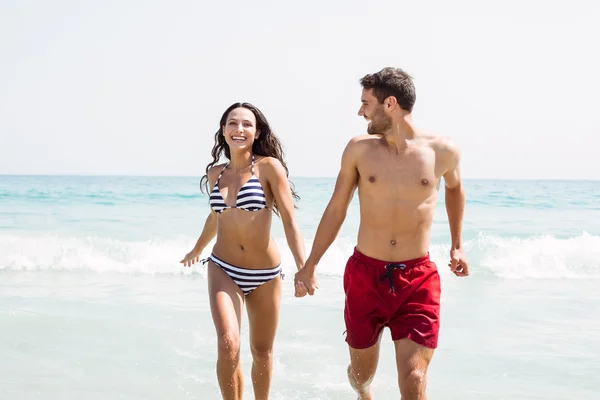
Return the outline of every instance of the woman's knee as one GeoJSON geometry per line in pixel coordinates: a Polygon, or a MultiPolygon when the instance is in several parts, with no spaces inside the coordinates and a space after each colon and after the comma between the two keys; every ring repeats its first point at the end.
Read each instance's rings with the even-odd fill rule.
{"type": "Polygon", "coordinates": [[[251,344],[251,350],[252,356],[255,361],[263,362],[267,362],[272,359],[273,349],[273,345],[269,343],[265,344],[251,344]]]}
{"type": "Polygon", "coordinates": [[[240,335],[236,332],[225,332],[218,335],[218,354],[220,359],[234,360],[239,358],[240,348],[240,335]]]}

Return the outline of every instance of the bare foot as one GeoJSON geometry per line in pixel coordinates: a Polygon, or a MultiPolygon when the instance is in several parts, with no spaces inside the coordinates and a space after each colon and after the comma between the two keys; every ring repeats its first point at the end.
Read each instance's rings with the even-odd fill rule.
{"type": "Polygon", "coordinates": [[[359,396],[356,400],[373,400],[370,388],[370,384],[372,379],[363,384],[357,383],[352,370],[351,365],[349,365],[347,369],[347,375],[350,383],[352,387],[359,396]]]}

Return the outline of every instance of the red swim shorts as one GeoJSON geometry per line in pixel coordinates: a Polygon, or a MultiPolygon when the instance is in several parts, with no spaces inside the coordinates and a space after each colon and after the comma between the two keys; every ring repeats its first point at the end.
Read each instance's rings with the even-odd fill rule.
{"type": "Polygon", "coordinates": [[[367,256],[355,249],[346,266],[344,274],[345,307],[344,316],[347,332],[346,341],[351,348],[362,349],[370,347],[376,343],[382,330],[386,326],[390,328],[392,340],[407,338],[428,348],[437,348],[440,319],[440,296],[441,292],[440,279],[436,264],[430,260],[429,255],[413,260],[398,262],[381,261],[367,256]]]}

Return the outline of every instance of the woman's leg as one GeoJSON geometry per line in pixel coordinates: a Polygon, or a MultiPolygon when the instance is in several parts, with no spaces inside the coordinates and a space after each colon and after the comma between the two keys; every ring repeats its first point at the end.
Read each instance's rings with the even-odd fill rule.
{"type": "Polygon", "coordinates": [[[211,261],[208,262],[208,281],[210,305],[218,340],[217,376],[222,395],[224,400],[242,400],[243,380],[240,362],[240,331],[242,311],[244,302],[244,296],[241,290],[225,272],[211,261]]]}
{"type": "Polygon", "coordinates": [[[246,307],[248,314],[251,350],[253,359],[252,372],[252,379],[254,390],[255,400],[268,400],[271,382],[273,358],[272,353],[274,341],[278,323],[281,295],[281,277],[279,276],[263,284],[246,296],[246,307]]]}

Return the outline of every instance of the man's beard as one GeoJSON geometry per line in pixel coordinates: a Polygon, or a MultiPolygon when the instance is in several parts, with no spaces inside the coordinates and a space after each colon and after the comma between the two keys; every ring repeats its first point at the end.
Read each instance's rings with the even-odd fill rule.
{"type": "Polygon", "coordinates": [[[382,134],[389,130],[392,124],[391,118],[389,118],[382,112],[378,112],[372,117],[374,117],[371,121],[367,129],[367,133],[372,135],[373,134],[382,134]]]}

